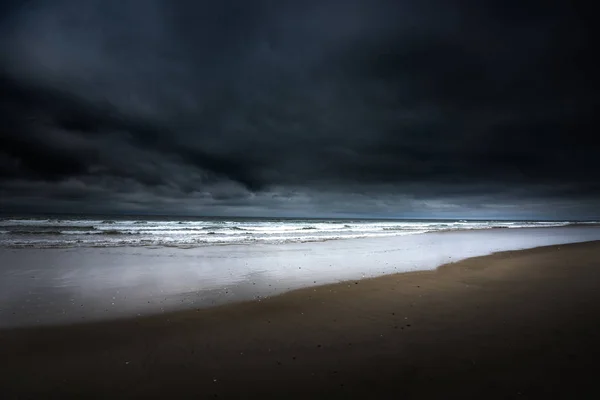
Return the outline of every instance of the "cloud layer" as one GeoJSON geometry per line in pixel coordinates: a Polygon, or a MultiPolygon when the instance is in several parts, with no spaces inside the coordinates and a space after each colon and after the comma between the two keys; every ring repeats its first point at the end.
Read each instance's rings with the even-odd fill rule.
{"type": "Polygon", "coordinates": [[[600,159],[594,146],[598,119],[595,112],[598,81],[591,41],[593,25],[583,2],[499,1],[436,1],[414,2],[392,0],[308,1],[142,1],[61,0],[4,3],[0,29],[0,116],[4,124],[0,137],[0,206],[7,211],[151,212],[244,215],[488,216],[592,218],[600,214],[600,159]]]}

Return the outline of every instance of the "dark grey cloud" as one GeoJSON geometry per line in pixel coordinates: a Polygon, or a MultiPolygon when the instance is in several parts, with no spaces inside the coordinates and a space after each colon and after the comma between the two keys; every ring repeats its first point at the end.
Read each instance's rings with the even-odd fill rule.
{"type": "Polygon", "coordinates": [[[592,43],[594,24],[584,2],[434,0],[421,2],[391,0],[309,1],[140,1],[63,0],[49,1],[2,2],[0,25],[0,117],[4,123],[0,138],[0,205],[4,210],[67,211],[181,212],[215,214],[426,216],[430,215],[599,217],[600,161],[594,149],[598,120],[595,111],[598,81],[592,43]]]}

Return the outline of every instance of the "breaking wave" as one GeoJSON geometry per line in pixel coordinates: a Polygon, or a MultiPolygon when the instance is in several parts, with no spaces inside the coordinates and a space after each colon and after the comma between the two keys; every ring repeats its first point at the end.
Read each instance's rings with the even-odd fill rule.
{"type": "Polygon", "coordinates": [[[599,225],[598,221],[479,221],[457,220],[321,220],[295,219],[188,219],[150,218],[124,219],[64,218],[37,218],[12,217],[0,219],[0,247],[67,247],[168,246],[187,247],[265,243],[272,244],[409,235],[437,232],[485,229],[508,229],[554,227],[576,225],[599,225]]]}

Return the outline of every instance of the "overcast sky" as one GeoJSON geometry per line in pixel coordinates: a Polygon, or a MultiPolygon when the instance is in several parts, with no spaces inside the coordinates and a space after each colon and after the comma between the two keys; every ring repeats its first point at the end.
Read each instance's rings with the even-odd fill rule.
{"type": "Polygon", "coordinates": [[[206,215],[509,218],[600,218],[600,147],[596,145],[598,72],[591,40],[594,14],[583,1],[475,0],[271,0],[178,1],[174,0],[32,0],[0,2],[0,210],[7,212],[114,212],[206,215]]]}

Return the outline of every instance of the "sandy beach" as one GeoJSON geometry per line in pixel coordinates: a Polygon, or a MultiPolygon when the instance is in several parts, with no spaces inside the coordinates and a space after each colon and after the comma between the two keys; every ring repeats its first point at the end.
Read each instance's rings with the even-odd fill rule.
{"type": "Polygon", "coordinates": [[[45,325],[62,325],[83,322],[96,322],[211,307],[274,296],[297,289],[413,271],[432,270],[447,263],[509,250],[521,250],[544,246],[600,240],[600,228],[596,226],[571,226],[569,227],[465,230],[396,236],[270,245],[235,245],[186,248],[152,246],[148,247],[72,247],[48,249],[44,248],[0,248],[0,329],[45,325]]]}
{"type": "Polygon", "coordinates": [[[595,371],[600,350],[600,241],[498,253],[445,265],[434,271],[411,272],[297,290],[263,300],[147,317],[65,326],[10,329],[0,330],[0,387],[4,398],[63,398],[70,395],[103,398],[159,397],[164,398],[413,398],[598,398],[595,371]]]}

